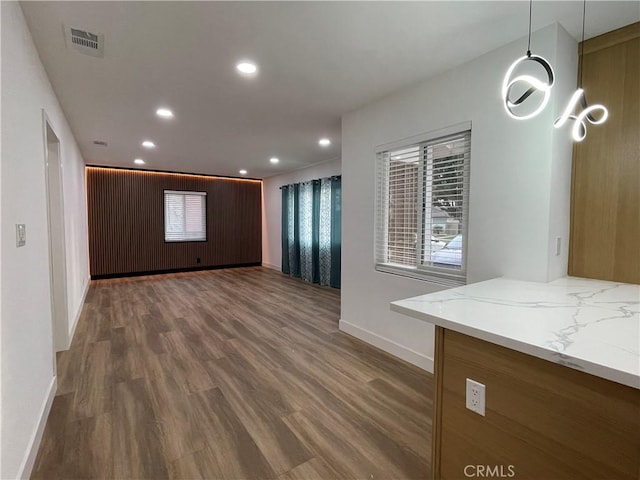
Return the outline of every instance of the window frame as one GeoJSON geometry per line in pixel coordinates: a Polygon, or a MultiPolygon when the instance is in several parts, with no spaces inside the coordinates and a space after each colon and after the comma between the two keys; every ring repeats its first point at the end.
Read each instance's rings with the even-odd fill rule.
{"type": "Polygon", "coordinates": [[[208,242],[208,195],[206,191],[189,190],[185,190],[163,189],[162,205],[163,209],[163,229],[164,243],[175,244],[175,243],[208,242]],[[166,200],[167,193],[172,194],[177,194],[185,196],[190,195],[195,195],[204,197],[204,239],[194,239],[172,240],[167,240],[167,223],[166,200]]]}
{"type": "Polygon", "coordinates": [[[377,271],[405,276],[447,286],[457,286],[466,284],[468,257],[468,225],[471,154],[471,122],[464,122],[441,129],[381,145],[375,148],[376,162],[376,172],[375,189],[376,187],[374,246],[374,267],[377,271]],[[424,232],[425,213],[420,211],[423,206],[427,187],[424,174],[427,160],[423,152],[427,146],[447,137],[453,137],[457,135],[468,136],[468,149],[465,153],[465,163],[463,167],[462,192],[462,217],[461,221],[462,255],[460,268],[452,268],[441,266],[423,265],[422,259],[425,249],[425,241],[431,241],[431,232],[424,232]],[[389,228],[389,186],[388,153],[392,151],[416,146],[420,149],[418,155],[419,159],[416,192],[417,209],[415,261],[413,266],[382,262],[380,256],[387,255],[389,228]]]}

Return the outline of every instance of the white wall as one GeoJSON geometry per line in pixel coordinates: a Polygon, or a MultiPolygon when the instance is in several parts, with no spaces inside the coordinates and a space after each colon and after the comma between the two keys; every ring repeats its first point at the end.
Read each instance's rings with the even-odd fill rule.
{"type": "Polygon", "coordinates": [[[80,315],[89,284],[88,218],[85,185],[85,164],[75,140],[62,112],[60,111],[60,120],[65,129],[61,139],[61,155],[63,167],[63,183],[65,226],[65,250],[67,270],[67,288],[69,320],[69,341],[67,347],[70,346],[70,341],[80,315]]]}
{"type": "MultiPolygon", "coordinates": [[[[3,429],[2,398],[2,370],[0,365],[0,478],[2,477],[3,467],[2,469],[3,461],[3,457],[1,447],[1,440],[3,429]]],[[[0,200],[2,197],[2,154],[1,156],[2,148],[2,143],[0,138],[0,200]]],[[[1,360],[2,330],[2,313],[1,302],[0,304],[0,362],[1,360]]],[[[2,253],[3,237],[4,235],[0,234],[0,268],[2,264],[2,253]]],[[[0,303],[2,298],[2,275],[0,275],[0,303]]],[[[1,202],[0,205],[0,225],[2,225],[2,213],[1,202]]],[[[0,35],[0,56],[2,49],[2,35],[0,35]]],[[[0,113],[2,110],[2,97],[0,94],[0,113]]],[[[2,82],[1,73],[0,74],[0,91],[2,86],[2,82]]],[[[0,118],[0,132],[1,130],[1,120],[0,118]]]]}
{"type": "Polygon", "coordinates": [[[2,64],[1,68],[2,94],[1,225],[1,306],[2,326],[1,351],[1,376],[2,420],[0,478],[9,479],[29,474],[49,405],[55,390],[51,314],[44,155],[45,151],[42,109],[44,109],[61,143],[67,248],[66,252],[68,284],[69,324],[72,329],[80,309],[88,279],[88,258],[83,159],[34,47],[19,4],[15,2],[2,2],[1,9],[2,64]],[[27,227],[27,242],[25,247],[15,248],[15,223],[25,223],[27,227]]]}
{"type": "MultiPolygon", "coordinates": [[[[572,162],[573,150],[573,142],[568,140],[572,125],[569,121],[562,129],[554,130],[552,137],[552,157],[550,187],[549,218],[549,246],[547,282],[568,274],[568,265],[572,162]],[[556,255],[556,237],[561,237],[561,248],[560,255],[556,255]]],[[[557,77],[567,80],[554,85],[551,105],[554,119],[558,118],[566,108],[567,103],[577,86],[578,45],[565,29],[559,26],[554,71],[557,77]]]]}
{"type": "Polygon", "coordinates": [[[341,329],[372,343],[411,362],[431,370],[433,355],[433,329],[431,325],[389,311],[389,301],[440,290],[444,287],[430,283],[374,271],[375,146],[384,144],[467,121],[472,121],[471,167],[468,239],[468,283],[500,276],[545,282],[566,273],[567,254],[556,257],[551,249],[555,236],[560,235],[567,245],[570,183],[571,143],[567,131],[554,131],[552,123],[566,95],[576,84],[576,42],[556,23],[533,34],[532,52],[545,56],[556,68],[557,75],[552,102],[540,116],[527,121],[512,121],[503,110],[500,95],[502,79],[509,64],[526,52],[526,39],[521,39],[414,87],[398,92],[375,103],[345,115],[342,122],[343,212],[342,296],[341,329]]]}
{"type": "Polygon", "coordinates": [[[263,265],[281,271],[281,193],[280,186],[333,176],[341,174],[341,163],[340,158],[305,168],[267,178],[263,182],[263,194],[262,261],[263,265]]]}

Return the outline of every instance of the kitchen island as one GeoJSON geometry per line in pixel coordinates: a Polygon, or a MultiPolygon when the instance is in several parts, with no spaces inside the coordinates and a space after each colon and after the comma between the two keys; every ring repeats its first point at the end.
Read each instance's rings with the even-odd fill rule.
{"type": "Polygon", "coordinates": [[[527,282],[500,278],[390,303],[392,310],[435,325],[435,382],[432,478],[481,478],[491,477],[539,479],[592,478],[640,478],[640,286],[568,277],[548,283],[527,282]],[[485,385],[486,404],[484,416],[465,408],[467,378],[485,385]]]}

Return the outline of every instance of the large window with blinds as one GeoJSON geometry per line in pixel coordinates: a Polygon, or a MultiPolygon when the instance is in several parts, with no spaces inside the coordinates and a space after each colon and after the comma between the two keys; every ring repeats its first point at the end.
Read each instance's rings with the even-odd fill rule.
{"type": "Polygon", "coordinates": [[[164,194],[165,242],[206,241],[206,192],[180,191],[165,190],[164,194]]]}
{"type": "Polygon", "coordinates": [[[448,285],[458,285],[466,283],[466,260],[471,124],[464,124],[408,140],[380,147],[377,152],[377,178],[375,260],[377,270],[425,279],[448,285]]]}

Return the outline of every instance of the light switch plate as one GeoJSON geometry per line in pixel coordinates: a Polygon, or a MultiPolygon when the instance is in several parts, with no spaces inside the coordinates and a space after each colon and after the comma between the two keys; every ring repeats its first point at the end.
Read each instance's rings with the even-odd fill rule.
{"type": "Polygon", "coordinates": [[[24,246],[26,243],[26,225],[24,224],[16,224],[16,246],[19,247],[24,246]]]}

